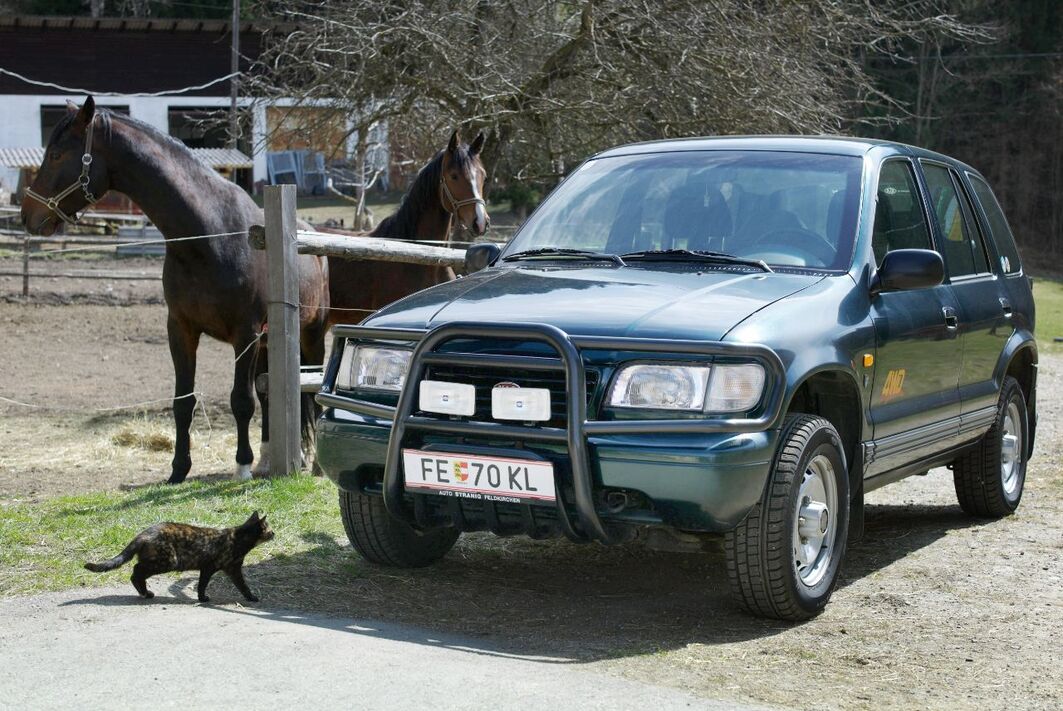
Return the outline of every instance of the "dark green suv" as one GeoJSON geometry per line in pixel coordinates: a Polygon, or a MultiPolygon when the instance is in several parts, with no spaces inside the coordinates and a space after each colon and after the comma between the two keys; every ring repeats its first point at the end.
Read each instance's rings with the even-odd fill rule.
{"type": "Polygon", "coordinates": [[[1035,433],[1037,360],[1032,292],[1006,221],[987,183],[974,169],[944,156],[894,143],[830,138],[758,137],[669,141],[621,147],[592,157],[557,188],[504,248],[478,244],[467,253],[468,276],[395,302],[358,326],[339,326],[319,402],[326,408],[318,427],[318,462],[340,489],[341,513],[352,544],[370,561],[395,566],[423,566],[443,557],[463,530],[614,543],[640,538],[689,544],[722,534],[734,597],[752,613],[794,621],[819,613],[831,594],[848,541],[862,532],[864,492],[937,466],[951,466],[960,505],[971,515],[1000,518],[1017,509],[1035,433]]]}

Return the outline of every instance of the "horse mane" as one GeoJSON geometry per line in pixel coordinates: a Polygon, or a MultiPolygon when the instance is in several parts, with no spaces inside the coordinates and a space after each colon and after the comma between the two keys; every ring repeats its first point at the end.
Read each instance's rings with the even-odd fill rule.
{"type": "MultiPolygon", "coordinates": [[[[445,149],[439,151],[419,172],[402,199],[398,208],[394,214],[382,220],[370,234],[375,237],[379,237],[403,240],[416,240],[417,224],[423,212],[439,204],[439,186],[445,149]]],[[[469,155],[467,146],[461,143],[451,160],[458,169],[463,171],[473,162],[473,157],[469,155]]]]}
{"type": "MultiPolygon", "coordinates": [[[[158,143],[167,147],[183,158],[192,161],[194,165],[202,165],[189,148],[181,141],[159,130],[155,127],[125,114],[103,107],[97,107],[95,112],[96,120],[103,131],[105,137],[109,142],[113,135],[113,123],[117,122],[131,127],[145,134],[158,143]]],[[[54,128],[49,143],[53,142],[66,131],[76,118],[78,112],[70,111],[59,120],[54,128]]]]}

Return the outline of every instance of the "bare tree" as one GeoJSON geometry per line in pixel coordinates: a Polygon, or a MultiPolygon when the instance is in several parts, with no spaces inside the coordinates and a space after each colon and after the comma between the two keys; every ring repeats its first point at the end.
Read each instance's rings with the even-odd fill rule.
{"type": "Polygon", "coordinates": [[[293,96],[297,103],[343,107],[360,129],[369,122],[387,120],[408,134],[418,130],[441,135],[443,126],[459,124],[492,132],[484,157],[490,171],[515,179],[553,183],[587,153],[624,141],[707,134],[793,132],[803,133],[840,132],[870,103],[891,103],[864,71],[866,54],[896,55],[902,41],[938,39],[982,41],[987,31],[960,23],[929,0],[764,2],[737,0],[462,0],[451,2],[432,0],[282,0],[282,14],[300,28],[266,44],[255,89],[261,96],[293,96]]]}

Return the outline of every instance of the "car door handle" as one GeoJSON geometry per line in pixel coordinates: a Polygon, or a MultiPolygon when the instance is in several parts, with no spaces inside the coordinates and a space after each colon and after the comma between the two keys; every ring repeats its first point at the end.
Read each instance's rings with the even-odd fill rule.
{"type": "Polygon", "coordinates": [[[949,330],[954,330],[958,328],[958,320],[956,312],[952,307],[943,307],[942,310],[946,325],[949,330]]]}
{"type": "Polygon", "coordinates": [[[999,302],[1003,310],[1004,317],[1010,319],[1012,316],[1013,310],[1009,300],[1005,298],[1000,298],[999,302]]]}

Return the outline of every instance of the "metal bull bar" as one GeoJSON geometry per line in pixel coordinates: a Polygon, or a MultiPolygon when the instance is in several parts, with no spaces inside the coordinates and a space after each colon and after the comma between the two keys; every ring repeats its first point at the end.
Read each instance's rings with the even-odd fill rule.
{"type": "MultiPolygon", "coordinates": [[[[771,349],[759,345],[622,337],[570,336],[556,327],[547,324],[454,322],[423,331],[382,327],[335,326],[334,337],[362,341],[416,341],[405,383],[395,408],[322,391],[316,396],[318,404],[392,421],[384,471],[383,496],[389,513],[410,522],[414,518],[404,507],[402,469],[402,442],[410,429],[441,434],[512,439],[566,444],[568,450],[579,530],[569,516],[560,485],[556,487],[558,520],[565,534],[574,540],[596,540],[607,543],[617,540],[601,520],[594,503],[592,475],[587,440],[587,435],[753,431],[768,429],[780,415],[785,374],[781,360],[771,349]],[[580,349],[666,353],[697,356],[735,356],[754,359],[765,367],[767,399],[758,417],[734,419],[657,419],[588,421],[585,371],[580,349]],[[496,422],[444,420],[414,415],[418,402],[419,385],[428,365],[479,366],[511,370],[553,370],[565,373],[567,418],[566,428],[501,424],[496,422]],[[442,353],[437,350],[443,343],[460,338],[534,341],[548,344],[557,354],[558,358],[470,353],[442,353]]],[[[337,347],[325,376],[325,383],[334,382],[343,347],[337,347]]]]}

